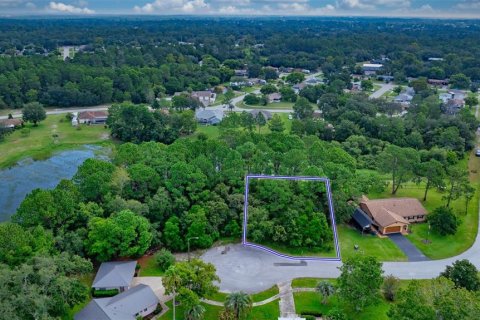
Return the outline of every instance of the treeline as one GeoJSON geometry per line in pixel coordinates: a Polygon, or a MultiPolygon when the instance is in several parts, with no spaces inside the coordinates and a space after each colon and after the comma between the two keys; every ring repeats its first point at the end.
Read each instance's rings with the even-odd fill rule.
{"type": "Polygon", "coordinates": [[[253,20],[239,19],[206,19],[142,21],[138,20],[95,19],[91,20],[1,20],[0,51],[4,56],[0,58],[0,107],[18,107],[27,102],[38,101],[46,105],[66,107],[128,101],[139,103],[152,102],[156,97],[188,89],[199,90],[227,82],[234,76],[234,70],[247,68],[249,76],[271,78],[271,72],[262,68],[266,66],[303,68],[314,70],[321,68],[330,83],[339,78],[348,83],[350,73],[359,71],[356,63],[388,57],[384,61],[386,74],[394,75],[398,81],[406,81],[406,77],[423,76],[438,79],[455,76],[467,88],[471,81],[480,81],[480,68],[478,27],[473,22],[466,28],[463,21],[446,25],[441,21],[421,21],[421,28],[403,20],[341,19],[294,19],[290,20],[260,19],[253,20]],[[87,44],[85,51],[77,53],[73,60],[61,61],[56,50],[57,46],[87,44]],[[48,56],[39,55],[16,57],[17,52],[32,46],[48,50],[48,56]],[[443,58],[443,61],[428,61],[430,57],[443,58]],[[82,32],[88,28],[88,35],[82,32]]]}

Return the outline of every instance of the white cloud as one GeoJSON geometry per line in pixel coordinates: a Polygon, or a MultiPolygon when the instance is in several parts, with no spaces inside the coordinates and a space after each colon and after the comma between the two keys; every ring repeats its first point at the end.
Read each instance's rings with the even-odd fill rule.
{"type": "Polygon", "coordinates": [[[380,6],[391,7],[409,7],[411,3],[410,4],[410,0],[337,0],[336,3],[337,8],[344,9],[375,9],[380,6]]]}
{"type": "Polygon", "coordinates": [[[149,3],[142,6],[135,6],[134,11],[138,13],[169,13],[182,12],[191,13],[203,10],[204,11],[209,8],[209,4],[204,1],[206,0],[157,0],[153,2],[149,3]]]}
{"type": "Polygon", "coordinates": [[[476,9],[480,9],[480,0],[464,0],[456,5],[456,8],[463,10],[469,10],[476,9]]]}
{"type": "Polygon", "coordinates": [[[96,12],[86,7],[82,8],[73,6],[74,5],[69,5],[59,2],[50,2],[48,8],[51,10],[64,13],[83,14],[93,14],[96,12]]]}
{"type": "Polygon", "coordinates": [[[25,0],[0,0],[0,7],[16,7],[25,2],[27,1],[25,0]]]}
{"type": "Polygon", "coordinates": [[[33,10],[37,8],[37,7],[34,3],[30,2],[27,2],[25,5],[26,8],[30,10],[33,10]]]}
{"type": "Polygon", "coordinates": [[[308,5],[297,2],[292,2],[294,3],[281,3],[278,5],[280,9],[285,10],[293,11],[298,12],[303,12],[307,11],[308,5]]]}

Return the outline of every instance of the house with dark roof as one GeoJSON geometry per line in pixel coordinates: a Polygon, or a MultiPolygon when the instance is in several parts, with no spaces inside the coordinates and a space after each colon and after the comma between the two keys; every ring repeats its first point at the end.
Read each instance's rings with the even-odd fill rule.
{"type": "Polygon", "coordinates": [[[96,290],[108,290],[117,289],[121,292],[128,290],[130,287],[135,273],[137,262],[135,261],[118,261],[116,262],[106,262],[102,263],[98,271],[92,284],[92,288],[96,290]]]}
{"type": "Polygon", "coordinates": [[[360,209],[368,215],[372,221],[374,226],[383,234],[398,233],[407,233],[410,223],[424,222],[428,213],[418,199],[410,198],[395,198],[371,200],[364,196],[363,196],[360,202],[360,209]]]}
{"type": "Polygon", "coordinates": [[[159,303],[159,299],[148,285],[140,284],[113,297],[105,298],[93,299],[90,303],[74,316],[74,320],[134,320],[140,317],[144,317],[149,315],[155,311],[159,303]]]}

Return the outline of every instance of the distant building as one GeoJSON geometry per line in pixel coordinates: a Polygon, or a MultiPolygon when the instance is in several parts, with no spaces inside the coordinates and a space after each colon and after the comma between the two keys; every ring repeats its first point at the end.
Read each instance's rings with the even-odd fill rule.
{"type": "Polygon", "coordinates": [[[201,124],[208,125],[216,125],[220,123],[223,119],[224,118],[224,114],[222,110],[197,110],[195,116],[196,120],[201,124]]]}
{"type": "Polygon", "coordinates": [[[134,320],[145,317],[153,313],[156,309],[160,301],[153,291],[150,286],[144,284],[140,284],[128,290],[113,297],[105,298],[93,299],[90,303],[74,316],[74,320],[134,320]]]}
{"type": "Polygon", "coordinates": [[[444,61],[444,59],[442,58],[434,57],[430,57],[429,56],[428,61],[444,61]]]}
{"type": "Polygon", "coordinates": [[[428,79],[427,81],[430,85],[437,86],[447,86],[449,84],[449,80],[447,79],[440,80],[438,79],[428,79]]]}
{"type": "Polygon", "coordinates": [[[5,128],[12,129],[14,129],[23,126],[24,124],[23,120],[20,118],[15,118],[13,119],[6,119],[0,120],[0,125],[5,128]]]}
{"type": "Polygon", "coordinates": [[[413,95],[411,95],[407,93],[401,93],[396,97],[394,98],[394,102],[402,104],[407,104],[409,105],[413,99],[413,95]]]}
{"type": "Polygon", "coordinates": [[[247,77],[248,75],[248,71],[245,69],[239,69],[234,71],[235,76],[242,77],[247,77]]]}
{"type": "Polygon", "coordinates": [[[269,103],[276,103],[281,102],[282,96],[280,93],[276,92],[274,93],[272,93],[268,95],[268,99],[269,103]]]}
{"type": "Polygon", "coordinates": [[[253,117],[254,118],[256,118],[260,112],[263,115],[266,120],[270,120],[272,118],[272,114],[268,111],[264,110],[253,110],[249,112],[253,117]]]}
{"type": "Polygon", "coordinates": [[[208,91],[194,91],[191,93],[191,97],[194,98],[198,99],[202,104],[204,106],[208,106],[214,103],[215,103],[216,98],[216,94],[214,92],[208,91]]]}
{"type": "Polygon", "coordinates": [[[307,87],[307,84],[305,82],[301,82],[303,83],[293,85],[292,88],[296,94],[297,94],[306,87],[307,87]]]}
{"type": "Polygon", "coordinates": [[[78,123],[81,124],[105,124],[107,120],[108,116],[108,112],[106,111],[83,111],[78,114],[78,123]]]}
{"type": "Polygon", "coordinates": [[[362,65],[362,71],[363,71],[365,75],[373,75],[382,70],[383,68],[383,64],[375,63],[367,63],[362,65]]]}

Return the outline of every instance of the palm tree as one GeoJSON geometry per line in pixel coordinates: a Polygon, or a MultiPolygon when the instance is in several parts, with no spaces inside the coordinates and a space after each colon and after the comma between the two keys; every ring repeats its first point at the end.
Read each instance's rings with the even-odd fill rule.
{"type": "Polygon", "coordinates": [[[175,320],[176,318],[176,302],[175,300],[177,292],[177,289],[180,288],[182,279],[181,278],[179,273],[175,265],[169,267],[166,272],[164,277],[162,279],[163,284],[166,290],[167,295],[168,294],[172,294],[173,296],[173,319],[175,320]]]}
{"type": "Polygon", "coordinates": [[[328,297],[329,297],[335,293],[335,288],[330,282],[323,280],[317,284],[317,285],[315,289],[317,293],[319,293],[322,297],[322,303],[324,304],[328,303],[327,302],[328,297]]]}
{"type": "Polygon", "coordinates": [[[186,310],[185,315],[185,319],[188,320],[199,320],[203,319],[205,311],[205,307],[200,304],[197,304],[186,310]]]}
{"type": "Polygon", "coordinates": [[[251,297],[247,294],[243,292],[234,292],[227,296],[225,303],[225,308],[231,311],[234,315],[235,320],[239,320],[245,317],[248,313],[252,306],[252,302],[251,297]]]}

